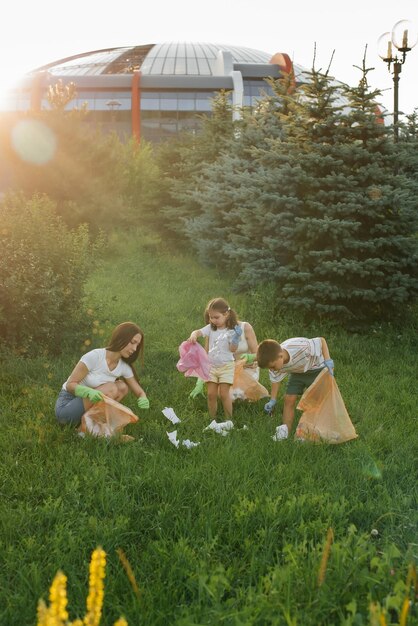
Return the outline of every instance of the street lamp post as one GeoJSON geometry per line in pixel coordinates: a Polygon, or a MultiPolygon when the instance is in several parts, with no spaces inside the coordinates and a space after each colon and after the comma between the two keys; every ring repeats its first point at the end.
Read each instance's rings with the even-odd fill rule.
{"type": "Polygon", "coordinates": [[[405,62],[407,53],[416,45],[418,38],[418,32],[410,20],[401,20],[395,24],[391,32],[387,32],[380,36],[378,43],[378,52],[383,61],[387,63],[389,72],[392,72],[394,87],[394,103],[393,112],[394,134],[394,140],[398,142],[399,132],[398,120],[399,116],[399,83],[402,66],[405,62]]]}

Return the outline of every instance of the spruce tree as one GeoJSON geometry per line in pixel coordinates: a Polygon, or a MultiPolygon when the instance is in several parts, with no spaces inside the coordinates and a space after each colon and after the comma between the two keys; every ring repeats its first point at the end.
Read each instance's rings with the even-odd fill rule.
{"type": "MultiPolygon", "coordinates": [[[[303,159],[305,171],[315,175],[317,186],[305,199],[303,216],[295,219],[295,226],[290,236],[298,252],[293,261],[280,274],[277,285],[284,295],[287,305],[299,307],[308,312],[330,315],[350,323],[380,320],[394,316],[416,295],[417,285],[415,272],[417,256],[416,240],[411,237],[414,227],[411,208],[415,201],[405,176],[400,173],[402,157],[393,142],[391,132],[376,119],[376,102],[380,94],[377,90],[370,90],[367,79],[368,69],[364,58],[358,87],[343,87],[342,94],[348,104],[333,125],[333,112],[315,129],[308,125],[299,129],[302,138],[306,128],[312,135],[305,138],[312,146],[318,166],[309,167],[306,158],[303,159]]],[[[313,71],[312,80],[307,88],[318,103],[325,97],[313,71]]]]}
{"type": "MultiPolygon", "coordinates": [[[[282,132],[281,118],[287,114],[288,103],[287,96],[292,78],[288,76],[272,84],[277,94],[263,98],[254,112],[244,111],[242,119],[235,127],[235,139],[228,146],[229,150],[224,152],[211,164],[207,165],[199,180],[199,188],[191,193],[196,203],[200,204],[200,214],[187,222],[187,230],[202,260],[241,277],[249,263],[251,267],[251,275],[254,279],[257,266],[265,278],[272,268],[273,261],[266,247],[260,244],[263,239],[271,234],[273,217],[279,213],[284,217],[284,206],[280,212],[276,207],[281,201],[277,193],[277,188],[283,188],[284,180],[277,180],[272,173],[268,163],[260,165],[255,153],[263,148],[268,155],[273,139],[281,140],[282,132]]],[[[241,278],[235,284],[242,286],[241,278]]]]}
{"type": "Polygon", "coordinates": [[[206,168],[218,158],[223,151],[228,151],[229,144],[233,139],[235,125],[232,118],[232,107],[228,91],[222,91],[213,98],[211,115],[202,117],[200,130],[196,132],[185,132],[176,139],[161,145],[157,151],[157,161],[161,174],[161,185],[156,198],[160,208],[154,219],[155,225],[169,238],[174,238],[176,242],[187,238],[185,227],[186,222],[200,213],[200,204],[194,200],[194,193],[199,187],[199,180],[206,168]]]}
{"type": "MultiPolygon", "coordinates": [[[[375,104],[380,92],[370,90],[367,81],[367,70],[364,59],[361,80],[356,88],[344,87],[343,94],[349,103],[330,136],[322,123],[317,134],[312,130],[311,144],[319,166],[311,168],[304,157],[304,170],[316,174],[317,190],[305,197],[304,215],[295,219],[295,227],[290,235],[296,253],[293,261],[279,272],[277,286],[285,297],[286,303],[310,313],[325,314],[347,321],[363,322],[388,318],[399,312],[416,295],[416,241],[410,236],[413,229],[411,203],[415,201],[411,194],[404,176],[399,173],[399,154],[386,127],[376,121],[375,104]]],[[[315,89],[318,84],[314,79],[308,90],[315,89]]],[[[318,103],[322,96],[318,91],[318,103]]]]}
{"type": "Polygon", "coordinates": [[[301,180],[300,197],[303,202],[302,214],[296,215],[294,225],[281,235],[294,255],[287,264],[278,269],[276,285],[286,304],[309,314],[332,316],[350,324],[384,319],[394,315],[416,295],[416,241],[410,236],[413,231],[411,203],[415,202],[405,177],[399,173],[399,155],[390,133],[376,118],[376,102],[380,93],[369,89],[367,78],[368,70],[363,59],[361,80],[356,88],[338,87],[328,76],[312,70],[304,90],[306,96],[301,103],[301,123],[288,131],[300,145],[300,170],[305,178],[301,180]]]}
{"type": "Polygon", "coordinates": [[[212,160],[200,162],[199,171],[183,194],[191,210],[185,220],[188,233],[203,260],[231,271],[237,276],[236,287],[243,289],[253,288],[263,282],[276,285],[277,301],[286,308],[299,310],[308,317],[328,316],[352,326],[393,316],[415,297],[417,289],[416,276],[416,239],[412,237],[416,227],[416,165],[411,150],[394,144],[391,132],[376,116],[377,90],[370,90],[367,80],[368,70],[363,59],[359,86],[351,88],[335,81],[329,72],[313,69],[305,74],[304,83],[292,91],[284,78],[273,82],[275,96],[264,100],[255,115],[246,117],[235,129],[234,141],[229,140],[212,160]]]}

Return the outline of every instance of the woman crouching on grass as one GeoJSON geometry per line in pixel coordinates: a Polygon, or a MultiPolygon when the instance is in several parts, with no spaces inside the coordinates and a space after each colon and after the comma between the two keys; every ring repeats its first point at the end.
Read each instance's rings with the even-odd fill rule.
{"type": "Polygon", "coordinates": [[[123,322],[113,330],[108,347],[91,350],[82,356],[60,391],[55,407],[55,413],[59,424],[78,426],[81,422],[82,415],[95,403],[101,401],[105,395],[119,402],[125,397],[130,389],[137,398],[137,404],[139,409],[149,409],[149,402],[144,391],[141,386],[133,364],[140,354],[143,361],[144,337],[143,331],[136,325],[130,322],[123,322]]]}

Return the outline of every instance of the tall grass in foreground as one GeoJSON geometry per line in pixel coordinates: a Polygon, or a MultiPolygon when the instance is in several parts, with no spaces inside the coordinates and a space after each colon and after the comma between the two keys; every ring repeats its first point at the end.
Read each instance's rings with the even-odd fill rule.
{"type": "MultiPolygon", "coordinates": [[[[1,494],[0,507],[0,625],[35,624],[37,600],[44,596],[56,571],[62,570],[68,578],[68,604],[73,615],[83,615],[88,557],[98,544],[107,552],[107,582],[101,624],[112,625],[122,613],[130,624],[190,626],[194,624],[333,626],[361,626],[372,621],[371,606],[382,612],[387,624],[399,624],[407,592],[408,569],[417,556],[417,442],[415,353],[416,337],[412,329],[374,328],[368,336],[351,335],[317,324],[301,328],[297,320],[272,315],[268,295],[235,296],[227,281],[181,254],[171,257],[157,240],[135,236],[115,241],[108,257],[90,280],[86,301],[91,317],[91,334],[71,352],[51,361],[49,356],[21,359],[4,354],[1,408],[0,467],[1,494]],[[177,346],[200,324],[205,303],[217,294],[226,297],[242,318],[252,322],[259,339],[325,335],[336,365],[336,378],[360,439],[341,446],[314,445],[271,441],[280,414],[265,416],[262,402],[234,406],[235,430],[226,438],[202,430],[209,422],[205,401],[187,398],[194,382],[176,372],[177,346]],[[54,398],[83,350],[104,345],[108,332],[116,323],[131,319],[145,330],[146,352],[141,381],[151,401],[151,409],[126,430],[137,439],[131,443],[78,438],[72,429],[58,428],[53,413],[54,398]],[[179,437],[202,442],[195,450],[174,449],[165,432],[173,429],[160,410],[171,405],[182,421],[178,426],[179,437]],[[318,581],[328,528],[334,532],[320,586],[318,581]],[[141,593],[136,593],[118,555],[123,550],[141,593]]],[[[416,603],[409,606],[407,626],[418,624],[416,603]]],[[[126,402],[135,411],[133,397],[126,402]]],[[[261,380],[268,385],[265,371],[261,380]]]]}

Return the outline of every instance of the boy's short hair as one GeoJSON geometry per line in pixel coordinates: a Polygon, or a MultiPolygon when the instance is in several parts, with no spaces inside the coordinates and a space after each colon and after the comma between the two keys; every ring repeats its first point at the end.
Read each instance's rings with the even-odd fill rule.
{"type": "Polygon", "coordinates": [[[280,354],[283,350],[279,342],[271,339],[268,339],[261,342],[258,347],[257,352],[257,357],[256,357],[259,368],[267,368],[280,354]]]}

